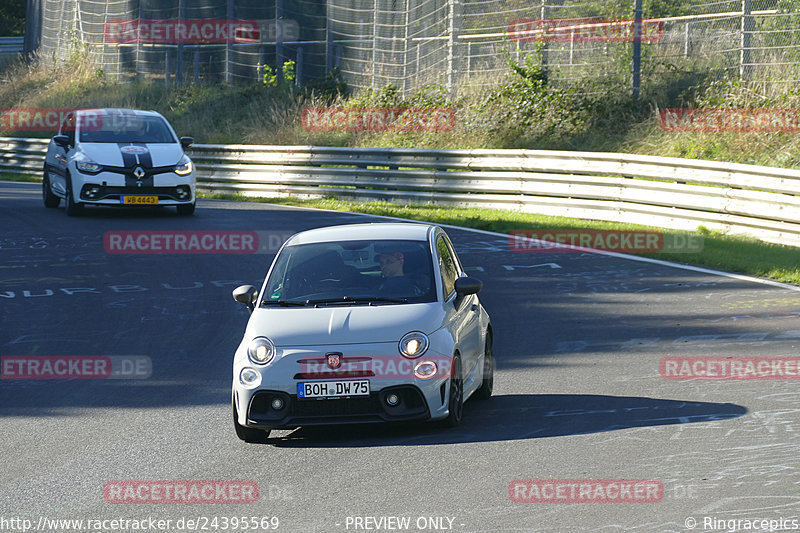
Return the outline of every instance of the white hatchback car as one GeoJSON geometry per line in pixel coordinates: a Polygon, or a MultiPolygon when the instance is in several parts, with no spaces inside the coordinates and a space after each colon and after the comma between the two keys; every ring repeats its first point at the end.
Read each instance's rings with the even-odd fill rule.
{"type": "Polygon", "coordinates": [[[325,227],[293,235],[277,253],[260,291],[248,284],[233,291],[234,300],[246,305],[252,313],[233,361],[232,406],[236,435],[246,442],[265,442],[271,429],[286,429],[309,425],[376,422],[440,420],[451,427],[461,422],[463,403],[471,396],[490,398],[493,388],[494,362],[490,318],[477,297],[483,282],[466,276],[448,236],[441,227],[411,223],[377,223],[325,227]]]}
{"type": "Polygon", "coordinates": [[[148,205],[175,206],[179,215],[192,215],[196,204],[196,185],[193,163],[183,151],[193,143],[192,137],[178,138],[168,121],[157,112],[123,109],[86,109],[73,111],[65,117],[58,134],[50,141],[45,159],[43,177],[43,202],[46,207],[55,208],[64,198],[67,215],[77,215],[85,204],[129,206],[148,205]]]}

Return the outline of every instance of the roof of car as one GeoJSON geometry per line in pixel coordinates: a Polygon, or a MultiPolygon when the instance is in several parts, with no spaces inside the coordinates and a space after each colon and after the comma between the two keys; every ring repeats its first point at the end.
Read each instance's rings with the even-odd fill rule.
{"type": "Polygon", "coordinates": [[[86,109],[81,109],[76,112],[81,113],[89,113],[97,115],[118,115],[123,116],[127,115],[144,116],[161,116],[158,112],[149,110],[140,110],[121,108],[88,108],[86,109]]]}
{"type": "Polygon", "coordinates": [[[355,224],[332,226],[314,229],[295,234],[287,243],[288,247],[292,245],[350,240],[408,240],[427,241],[429,232],[434,226],[426,224],[408,223],[367,223],[363,224],[355,224]]]}

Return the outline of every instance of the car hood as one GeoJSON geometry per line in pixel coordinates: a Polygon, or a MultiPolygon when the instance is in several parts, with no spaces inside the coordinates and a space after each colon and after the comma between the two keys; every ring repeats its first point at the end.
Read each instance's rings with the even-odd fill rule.
{"type": "Polygon", "coordinates": [[[259,308],[255,310],[248,324],[246,337],[267,336],[278,346],[302,346],[365,343],[396,342],[409,331],[421,331],[428,334],[440,328],[445,318],[445,314],[440,302],[431,303],[371,306],[354,306],[350,307],[332,306],[317,308],[259,308]]]}
{"type": "Polygon", "coordinates": [[[159,167],[176,165],[184,154],[183,149],[179,143],[81,143],[80,148],[85,155],[95,162],[104,165],[120,167],[138,164],[144,167],[159,167]],[[140,154],[132,153],[124,154],[125,146],[133,146],[140,154]]]}

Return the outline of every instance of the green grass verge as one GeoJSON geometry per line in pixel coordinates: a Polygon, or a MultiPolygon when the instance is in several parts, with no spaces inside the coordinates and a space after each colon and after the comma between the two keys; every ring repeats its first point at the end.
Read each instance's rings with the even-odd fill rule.
{"type": "Polygon", "coordinates": [[[648,257],[740,273],[800,285],[800,248],[770,244],[750,238],[726,235],[702,229],[697,232],[682,232],[641,225],[584,220],[564,217],[556,217],[494,209],[441,207],[433,205],[401,205],[382,202],[356,202],[333,199],[265,198],[253,198],[235,194],[202,194],[201,197],[231,200],[237,200],[364,213],[466,227],[504,233],[522,229],[600,229],[661,231],[669,235],[690,235],[703,239],[703,250],[696,253],[672,253],[640,254],[648,257]]]}
{"type": "Polygon", "coordinates": [[[37,183],[41,183],[42,179],[41,176],[24,175],[16,174],[4,173],[0,173],[0,181],[25,182],[37,183]]]}

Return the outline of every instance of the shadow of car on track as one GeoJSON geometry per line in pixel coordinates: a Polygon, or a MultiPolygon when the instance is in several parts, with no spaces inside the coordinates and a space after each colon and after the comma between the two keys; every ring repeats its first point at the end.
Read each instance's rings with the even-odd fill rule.
{"type": "Polygon", "coordinates": [[[370,424],[302,427],[287,434],[270,438],[268,443],[278,447],[359,447],[436,445],[473,442],[487,442],[577,435],[654,426],[718,421],[741,417],[749,411],[745,407],[733,404],[633,397],[594,395],[546,395],[521,394],[496,396],[485,402],[468,401],[461,426],[454,429],[444,429],[432,424],[370,424]]]}

